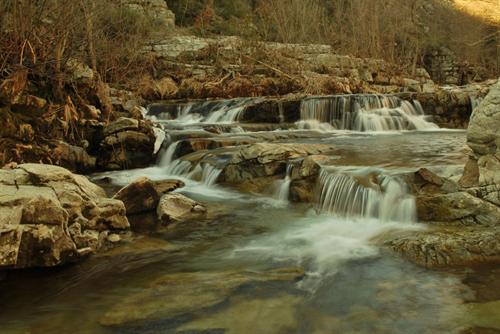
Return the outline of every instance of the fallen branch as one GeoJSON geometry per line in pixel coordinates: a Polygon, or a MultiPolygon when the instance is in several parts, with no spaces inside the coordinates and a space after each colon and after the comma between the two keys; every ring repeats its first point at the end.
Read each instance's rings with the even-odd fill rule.
{"type": "Polygon", "coordinates": [[[246,55],[241,55],[244,57],[248,59],[256,62],[274,71],[279,74],[284,76],[294,81],[298,81],[297,78],[295,78],[279,69],[261,61],[253,58],[246,55]]]}

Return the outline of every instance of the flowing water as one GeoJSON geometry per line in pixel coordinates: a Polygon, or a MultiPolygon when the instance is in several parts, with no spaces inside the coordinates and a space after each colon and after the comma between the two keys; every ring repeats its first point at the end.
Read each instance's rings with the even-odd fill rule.
{"type": "Polygon", "coordinates": [[[178,191],[205,204],[210,212],[206,219],[170,227],[155,226],[140,234],[131,242],[81,263],[62,268],[2,273],[0,280],[0,333],[326,333],[455,333],[469,327],[481,327],[482,321],[471,317],[465,302],[475,299],[473,293],[456,274],[417,267],[378,246],[377,240],[397,231],[416,231],[426,228],[415,219],[415,201],[400,177],[402,173],[424,166],[454,176],[466,160],[465,132],[440,130],[425,117],[416,102],[411,103],[390,97],[370,96],[364,98],[333,97],[305,100],[301,107],[301,120],[291,130],[248,132],[238,120],[248,99],[177,106],[167,113],[156,113],[155,118],[165,126],[168,134],[156,166],[142,169],[106,173],[95,176],[96,181],[106,175],[115,185],[124,185],[141,175],[157,180],[175,178],[183,180],[187,185],[178,191]],[[289,161],[286,171],[267,194],[247,194],[217,185],[225,162],[224,155],[234,148],[222,146],[221,158],[213,163],[195,163],[181,159],[183,142],[194,136],[212,138],[214,134],[202,131],[206,123],[220,124],[223,131],[215,136],[228,140],[240,136],[257,140],[293,143],[328,143],[336,148],[320,171],[316,202],[312,205],[288,203],[290,184],[295,162],[289,161]],[[312,132],[302,127],[308,121],[322,125],[312,132]]]}

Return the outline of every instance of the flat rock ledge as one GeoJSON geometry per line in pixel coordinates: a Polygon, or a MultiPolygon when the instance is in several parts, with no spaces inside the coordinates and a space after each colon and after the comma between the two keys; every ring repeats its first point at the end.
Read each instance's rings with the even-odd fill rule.
{"type": "Polygon", "coordinates": [[[40,164],[23,164],[10,169],[0,169],[0,269],[11,268],[52,267],[75,261],[95,252],[108,245],[118,242],[121,238],[119,233],[129,229],[129,223],[125,214],[125,207],[122,201],[107,198],[103,189],[89,181],[86,177],[74,174],[62,167],[40,164]]]}

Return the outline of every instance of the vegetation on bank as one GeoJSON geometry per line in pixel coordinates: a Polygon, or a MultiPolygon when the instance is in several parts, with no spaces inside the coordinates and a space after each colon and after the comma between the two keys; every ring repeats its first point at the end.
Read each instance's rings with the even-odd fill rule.
{"type": "Polygon", "coordinates": [[[274,41],[288,43],[320,43],[332,45],[339,54],[350,54],[361,57],[370,57],[379,58],[408,67],[423,63],[425,53],[434,48],[445,47],[449,49],[461,60],[477,66],[485,67],[491,75],[500,73],[500,43],[499,26],[497,21],[483,20],[464,11],[457,10],[454,1],[440,0],[414,0],[410,1],[390,0],[238,0],[169,0],[169,7],[176,13],[176,24],[191,28],[193,32],[206,36],[212,34],[237,35],[252,39],[274,41]]]}

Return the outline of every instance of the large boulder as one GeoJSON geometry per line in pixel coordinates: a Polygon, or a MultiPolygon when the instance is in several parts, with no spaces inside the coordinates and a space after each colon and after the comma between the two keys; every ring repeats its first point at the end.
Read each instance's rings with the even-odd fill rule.
{"type": "MultiPolygon", "coordinates": [[[[471,185],[485,187],[491,185],[496,185],[500,184],[500,80],[492,86],[489,93],[482,102],[473,112],[467,132],[467,143],[473,151],[473,156],[469,157],[472,161],[467,165],[466,174],[476,175],[478,178],[468,183],[471,185]]],[[[496,196],[492,196],[488,199],[500,206],[500,194],[498,191],[496,196]]]]}
{"type": "Polygon", "coordinates": [[[61,167],[39,164],[22,164],[13,169],[0,169],[0,176],[0,253],[0,268],[21,268],[54,266],[77,260],[84,255],[95,252],[102,247],[109,232],[126,230],[130,227],[125,214],[125,207],[121,201],[106,198],[105,191],[81,175],[76,175],[61,167]]]}
{"type": "Polygon", "coordinates": [[[137,179],[130,184],[121,189],[115,194],[113,198],[122,201],[125,206],[127,215],[132,215],[156,210],[160,197],[155,187],[155,183],[146,177],[142,177],[137,179]]]}
{"type": "Polygon", "coordinates": [[[200,203],[178,193],[171,193],[163,196],[160,200],[157,210],[158,219],[164,223],[170,223],[190,221],[204,218],[206,216],[207,212],[206,208],[200,203]]]}

